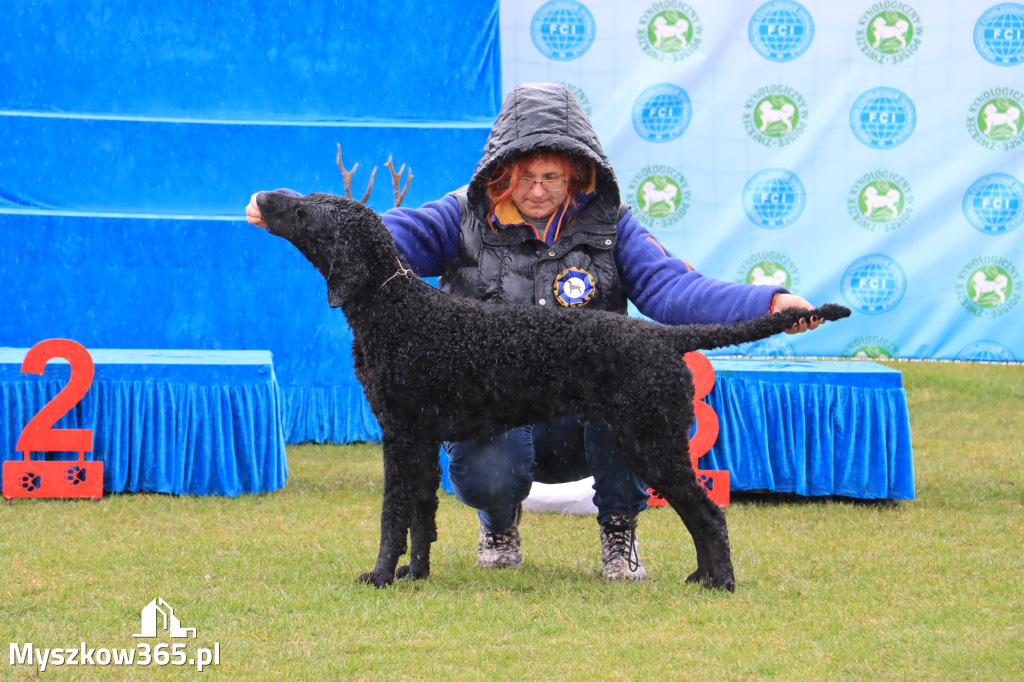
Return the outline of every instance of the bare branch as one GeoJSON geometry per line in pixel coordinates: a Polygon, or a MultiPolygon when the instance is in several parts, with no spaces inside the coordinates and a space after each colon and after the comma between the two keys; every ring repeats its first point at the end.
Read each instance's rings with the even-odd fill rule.
{"type": "Polygon", "coordinates": [[[394,168],[392,155],[389,158],[385,165],[390,171],[394,185],[395,197],[395,207],[401,206],[402,201],[408,191],[413,175],[410,168],[406,181],[404,189],[399,191],[401,177],[407,168],[404,163],[396,173],[394,168]]]}
{"type": "MultiPolygon", "coordinates": [[[[337,164],[343,177],[346,195],[347,198],[353,198],[351,188],[352,178],[358,167],[358,162],[354,165],[350,171],[346,170],[343,164],[340,143],[338,143],[337,164]]],[[[368,186],[361,202],[365,204],[369,197],[372,189],[377,167],[372,170],[368,186]]]]}

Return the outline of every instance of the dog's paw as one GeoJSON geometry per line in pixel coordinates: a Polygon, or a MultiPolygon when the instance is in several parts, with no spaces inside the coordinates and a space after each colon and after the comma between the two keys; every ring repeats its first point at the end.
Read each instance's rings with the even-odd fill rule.
{"type": "Polygon", "coordinates": [[[711,590],[723,591],[732,593],[735,592],[735,581],[733,577],[729,576],[726,578],[719,578],[712,576],[709,580],[705,581],[702,585],[703,588],[711,590]]]}
{"type": "Polygon", "coordinates": [[[709,581],[711,577],[710,571],[706,569],[698,568],[685,579],[685,582],[690,583],[705,583],[709,581]]]}
{"type": "Polygon", "coordinates": [[[396,572],[396,579],[399,580],[407,579],[414,580],[424,579],[429,577],[429,568],[424,571],[414,571],[410,565],[401,565],[396,572]]]}
{"type": "Polygon", "coordinates": [[[383,578],[372,573],[362,573],[358,579],[360,583],[374,586],[376,588],[381,588],[385,587],[393,582],[394,578],[383,578]]]}

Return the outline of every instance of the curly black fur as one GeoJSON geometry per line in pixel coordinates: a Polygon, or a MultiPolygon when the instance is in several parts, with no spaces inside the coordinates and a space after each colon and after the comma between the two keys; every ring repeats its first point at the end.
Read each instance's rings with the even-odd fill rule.
{"type": "Polygon", "coordinates": [[[292,242],[326,278],[329,304],[343,309],[352,330],[355,370],[383,432],[384,483],[380,549],[375,567],[360,579],[379,587],[395,580],[397,564],[411,538],[411,562],[397,570],[397,577],[424,578],[430,573],[429,550],[436,537],[435,517],[440,473],[437,457],[440,441],[472,439],[570,414],[599,418],[611,425],[632,468],[664,497],[685,523],[696,546],[697,568],[686,580],[729,591],[735,588],[725,517],[696,481],[688,453],[694,391],[691,376],[680,356],[687,352],[758,340],[783,331],[808,315],[832,321],[850,315],[848,308],[830,304],[811,311],[790,310],[735,324],[666,326],[599,311],[485,303],[450,297],[410,274],[378,215],[358,202],[322,193],[299,198],[279,193],[261,193],[256,200],[270,231],[292,242]]]}

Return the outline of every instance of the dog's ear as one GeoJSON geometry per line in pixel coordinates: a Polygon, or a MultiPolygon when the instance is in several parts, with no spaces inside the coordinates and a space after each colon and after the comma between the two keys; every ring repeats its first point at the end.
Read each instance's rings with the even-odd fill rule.
{"type": "Polygon", "coordinates": [[[370,274],[362,258],[352,258],[350,253],[345,255],[337,244],[331,246],[330,270],[326,278],[328,303],[333,308],[340,307],[355,295],[368,279],[370,274]]]}

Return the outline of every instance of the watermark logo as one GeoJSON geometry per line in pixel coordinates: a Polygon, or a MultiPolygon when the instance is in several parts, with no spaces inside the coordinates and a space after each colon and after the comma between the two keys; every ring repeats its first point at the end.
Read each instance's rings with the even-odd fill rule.
{"type": "Polygon", "coordinates": [[[1016,306],[1020,298],[1020,293],[1015,285],[1019,278],[1017,269],[1013,263],[1006,258],[995,256],[983,256],[974,259],[963,267],[958,275],[957,294],[963,307],[974,316],[995,318],[1006,314],[1016,306]]]}
{"type": "Polygon", "coordinates": [[[743,119],[746,131],[751,138],[763,145],[783,147],[791,143],[804,132],[807,126],[807,103],[798,91],[783,85],[772,85],[761,88],[746,101],[743,119]]]}
{"type": "Polygon", "coordinates": [[[737,281],[748,284],[778,286],[784,287],[792,292],[798,291],[800,284],[800,274],[793,261],[783,254],[772,251],[765,251],[750,256],[742,263],[737,274],[737,281]]]}
{"type": "Polygon", "coordinates": [[[863,53],[875,62],[886,64],[897,64],[908,58],[918,50],[921,42],[922,29],[920,17],[914,9],[905,3],[886,0],[871,7],[859,20],[857,36],[857,43],[863,53]]]}
{"type": "Polygon", "coordinates": [[[645,89],[636,99],[632,108],[632,120],[634,128],[639,136],[651,142],[667,142],[680,137],[689,125],[692,115],[692,108],[689,96],[681,87],[668,83],[660,83],[645,89]]]}
{"type": "Polygon", "coordinates": [[[679,62],[694,53],[698,48],[701,41],[702,27],[699,16],[691,6],[675,0],[664,0],[651,5],[641,17],[637,31],[637,40],[644,52],[649,56],[662,62],[679,62]]]}
{"type": "Polygon", "coordinates": [[[916,124],[916,110],[909,97],[897,89],[885,87],[879,87],[864,92],[855,101],[850,112],[850,126],[856,138],[865,145],[880,149],[893,148],[905,142],[910,136],[916,124]]]}
{"type": "Polygon", "coordinates": [[[569,61],[579,58],[589,50],[595,39],[595,20],[589,9],[581,3],[574,0],[551,0],[539,8],[532,18],[530,30],[533,43],[544,56],[555,61],[569,61]]]}
{"type": "Polygon", "coordinates": [[[897,345],[887,338],[874,335],[869,335],[857,338],[847,345],[842,353],[844,357],[872,360],[881,360],[899,358],[899,350],[897,345]]]}
{"type": "Polygon", "coordinates": [[[963,212],[969,223],[978,230],[987,234],[998,235],[1008,233],[1024,223],[1024,183],[1011,175],[1000,173],[993,173],[978,179],[966,191],[963,201],[963,212]]]}
{"type": "Polygon", "coordinates": [[[895,260],[885,254],[872,254],[854,261],[846,270],[841,279],[841,293],[853,309],[869,314],[880,314],[890,311],[898,305],[905,295],[907,283],[905,272],[895,260]]]}
{"type": "Polygon", "coordinates": [[[877,171],[863,175],[851,188],[848,197],[847,206],[850,217],[861,227],[872,232],[879,231],[886,232],[896,230],[907,222],[913,210],[914,198],[908,183],[901,175],[887,171],[877,171]]]}
{"type": "Polygon", "coordinates": [[[748,26],[748,35],[751,45],[758,54],[771,61],[782,62],[793,60],[805,53],[812,43],[814,35],[814,24],[810,13],[800,4],[791,0],[774,0],[764,4],[754,12],[748,26]]]}
{"type": "Polygon", "coordinates": [[[750,220],[759,226],[771,229],[777,229],[785,227],[796,221],[802,213],[806,203],[806,193],[800,180],[793,172],[783,169],[764,169],[750,178],[743,189],[742,202],[744,210],[750,220]]]}
{"type": "Polygon", "coordinates": [[[997,88],[985,92],[972,103],[968,111],[967,126],[972,138],[987,149],[1003,151],[1014,149],[1024,143],[1024,123],[1021,119],[1024,99],[1024,94],[1011,88],[997,88]]]}
{"type": "Polygon", "coordinates": [[[592,114],[592,106],[587,94],[580,88],[573,84],[563,82],[562,84],[575,96],[580,103],[584,111],[589,118],[592,114]]]}
{"type": "Polygon", "coordinates": [[[196,628],[182,628],[180,621],[174,614],[173,608],[160,597],[156,597],[141,611],[141,633],[132,635],[135,637],[157,637],[158,627],[162,625],[162,629],[167,631],[170,637],[175,638],[194,637],[196,636],[196,628]]]}
{"type": "Polygon", "coordinates": [[[685,177],[677,170],[668,166],[658,165],[645,168],[632,177],[627,189],[628,195],[639,211],[635,216],[645,226],[653,228],[667,228],[679,222],[688,210],[691,193],[685,177]]]}
{"type": "Polygon", "coordinates": [[[989,8],[979,17],[974,30],[974,41],[979,54],[988,61],[999,66],[1014,66],[1024,62],[1024,5],[1016,3],[1002,3],[989,8]]]}
{"type": "Polygon", "coordinates": [[[955,359],[962,361],[997,362],[1015,362],[1016,358],[1011,350],[1007,347],[997,342],[987,341],[982,340],[972,343],[960,350],[955,359]]]}
{"type": "MultiPolygon", "coordinates": [[[[190,667],[201,673],[206,667],[220,665],[220,643],[215,641],[212,647],[200,647],[189,651],[187,642],[153,644],[142,642],[132,647],[111,648],[91,646],[81,640],[75,647],[43,648],[31,643],[10,643],[9,665],[35,666],[39,673],[58,667],[100,667],[161,666],[190,667]]],[[[196,628],[183,627],[172,607],[163,598],[157,597],[141,610],[141,632],[131,636],[135,638],[157,638],[161,632],[171,638],[184,639],[196,639],[196,628]]]]}

